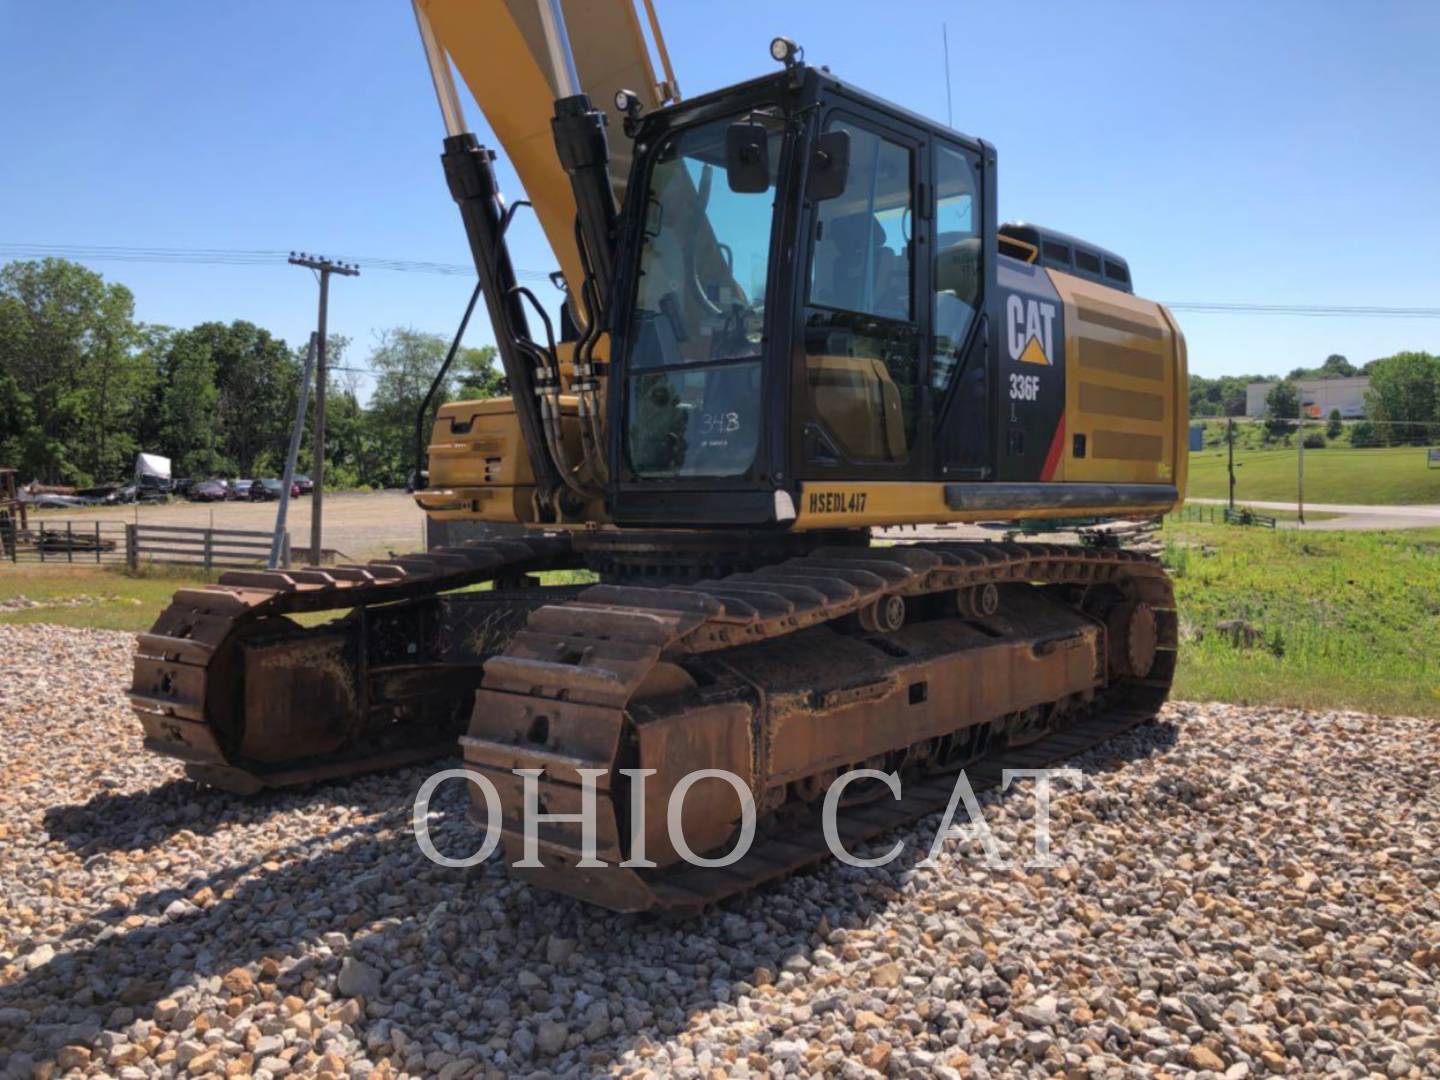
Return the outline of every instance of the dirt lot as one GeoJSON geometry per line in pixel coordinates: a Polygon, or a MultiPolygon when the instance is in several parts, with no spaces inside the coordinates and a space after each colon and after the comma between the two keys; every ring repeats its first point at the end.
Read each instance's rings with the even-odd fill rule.
{"type": "MultiPolygon", "coordinates": [[[[424,550],[424,516],[411,497],[400,491],[330,494],[324,498],[324,547],[337,549],[351,560],[383,556],[388,552],[424,550]]],[[[31,515],[34,521],[123,521],[184,526],[272,530],[278,503],[270,502],[193,503],[181,500],[169,504],[90,508],[62,511],[42,511],[31,515]]],[[[288,526],[293,547],[308,545],[311,516],[311,499],[303,496],[290,504],[288,526]]]]}

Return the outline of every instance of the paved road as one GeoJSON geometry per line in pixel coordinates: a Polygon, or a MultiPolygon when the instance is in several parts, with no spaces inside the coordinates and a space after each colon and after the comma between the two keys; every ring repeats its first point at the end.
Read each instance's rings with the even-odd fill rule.
{"type": "MultiPolygon", "coordinates": [[[[1307,522],[1303,528],[1321,530],[1368,530],[1426,528],[1440,528],[1440,505],[1376,505],[1313,503],[1306,502],[1305,509],[1312,512],[1337,515],[1333,517],[1307,522]]],[[[1259,511],[1280,511],[1295,513],[1298,506],[1293,502],[1261,501],[1245,500],[1237,503],[1259,511]]],[[[1189,498],[1186,502],[1201,505],[1225,505],[1227,500],[1206,498],[1189,498]]],[[[1298,521],[1280,520],[1280,527],[1301,527],[1298,521]]]]}

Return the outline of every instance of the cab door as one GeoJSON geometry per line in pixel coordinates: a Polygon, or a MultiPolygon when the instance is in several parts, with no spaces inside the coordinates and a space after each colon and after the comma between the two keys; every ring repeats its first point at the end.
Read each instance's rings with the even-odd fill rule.
{"type": "Polygon", "coordinates": [[[990,353],[986,306],[991,300],[995,246],[992,197],[986,186],[994,167],[987,173],[983,148],[939,137],[932,146],[933,192],[933,262],[931,366],[929,380],[935,423],[934,437],[939,477],[950,480],[982,480],[993,476],[992,384],[995,380],[990,353]]]}
{"type": "Polygon", "coordinates": [[[808,236],[800,293],[801,327],[795,350],[795,444],[791,450],[802,479],[921,478],[930,468],[929,328],[931,263],[926,183],[929,167],[926,133],[881,113],[845,102],[830,107],[820,123],[821,132],[843,131],[849,138],[849,172],[843,193],[810,206],[806,219],[808,236]]]}

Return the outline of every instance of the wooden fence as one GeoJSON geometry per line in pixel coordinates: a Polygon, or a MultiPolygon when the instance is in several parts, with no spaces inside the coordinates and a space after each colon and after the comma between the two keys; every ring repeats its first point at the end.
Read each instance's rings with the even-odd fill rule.
{"type": "Polygon", "coordinates": [[[1247,507],[1239,506],[1233,511],[1225,505],[1185,504],[1177,511],[1167,516],[1171,519],[1182,522],[1189,521],[1214,524],[1228,524],[1277,528],[1277,517],[1255,511],[1247,507]]]}
{"type": "MultiPolygon", "coordinates": [[[[141,560],[195,566],[205,569],[250,568],[267,563],[272,543],[272,534],[268,531],[171,526],[140,523],[127,525],[127,562],[133,569],[141,560]]],[[[282,535],[280,566],[290,566],[289,533],[282,535]]]]}
{"type": "MultiPolygon", "coordinates": [[[[273,537],[270,531],[191,527],[112,521],[59,521],[37,522],[32,518],[32,527],[22,530],[14,520],[0,522],[0,559],[13,563],[80,564],[123,564],[134,570],[142,562],[177,564],[206,570],[255,567],[267,563],[273,537]]],[[[281,567],[290,566],[290,544],[288,531],[282,536],[281,567]]]]}
{"type": "Polygon", "coordinates": [[[119,564],[127,561],[128,543],[126,523],[111,521],[38,521],[32,517],[32,527],[22,529],[13,518],[0,524],[0,554],[6,562],[18,563],[119,564]]]}

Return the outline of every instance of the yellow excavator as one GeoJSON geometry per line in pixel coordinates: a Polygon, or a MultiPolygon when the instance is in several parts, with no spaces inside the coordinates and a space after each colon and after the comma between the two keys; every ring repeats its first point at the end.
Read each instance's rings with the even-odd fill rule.
{"type": "Polygon", "coordinates": [[[950,539],[871,539],[877,527],[1155,517],[1180,505],[1187,469],[1186,345],[1169,311],[1134,294],[1127,261],[1089,242],[1029,223],[998,224],[996,148],[863,92],[777,36],[769,74],[682,100],[653,10],[625,0],[414,0],[415,16],[446,129],[441,160],[464,226],[505,377],[509,396],[439,406],[415,498],[433,520],[490,527],[480,538],[369,564],[227,573],[216,586],[182,590],[139,644],[131,695],[150,750],[182,759],[192,778],[240,793],[294,785],[453,754],[496,789],[506,852],[518,860],[527,810],[560,816],[583,808],[582,776],[597,777],[597,866],[582,864],[582,825],[545,819],[537,834],[543,865],[517,869],[542,884],[618,910],[695,909],[826,857],[818,816],[831,781],[856,766],[900,775],[905,795],[851,787],[837,827],[848,845],[945,806],[959,768],[979,783],[1070,755],[1156,715],[1172,683],[1178,638],[1173,590],[1156,559],[1111,547],[950,539]],[[536,214],[558,262],[559,319],[517,278],[505,236],[527,207],[536,214]],[[684,793],[681,847],[699,853],[725,850],[742,823],[742,798],[728,783],[685,779],[718,768],[738,776],[760,818],[749,853],[725,868],[684,860],[665,825],[672,794],[684,793]],[[490,151],[467,131],[453,72],[459,71],[523,182],[528,201],[505,202],[490,151]],[[529,801],[517,769],[543,770],[529,801]],[[331,621],[303,626],[292,615],[333,612],[331,621]]]}

